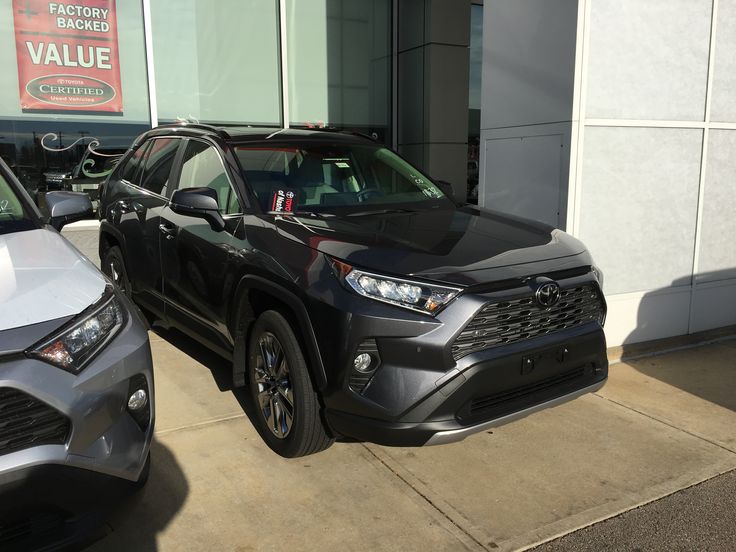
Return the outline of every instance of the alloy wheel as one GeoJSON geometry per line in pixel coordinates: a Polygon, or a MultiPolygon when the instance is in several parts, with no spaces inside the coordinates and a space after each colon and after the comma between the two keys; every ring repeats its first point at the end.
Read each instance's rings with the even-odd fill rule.
{"type": "Polygon", "coordinates": [[[257,391],[258,407],[270,431],[278,438],[283,439],[287,437],[292,428],[294,416],[294,402],[293,391],[289,375],[289,368],[283,347],[275,335],[269,332],[263,332],[258,339],[257,361],[254,376],[257,391]]]}

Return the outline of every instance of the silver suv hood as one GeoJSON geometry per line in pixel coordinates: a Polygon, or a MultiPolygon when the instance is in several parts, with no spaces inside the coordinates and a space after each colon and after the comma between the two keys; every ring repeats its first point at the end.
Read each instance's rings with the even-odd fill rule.
{"type": "Polygon", "coordinates": [[[98,269],[59,234],[53,230],[39,229],[0,235],[0,331],[70,316],[81,312],[100,298],[104,291],[107,282],[98,269]]]}

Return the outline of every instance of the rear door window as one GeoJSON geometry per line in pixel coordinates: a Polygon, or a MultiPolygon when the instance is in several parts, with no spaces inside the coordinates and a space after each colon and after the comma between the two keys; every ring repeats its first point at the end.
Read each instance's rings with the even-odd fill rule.
{"type": "Polygon", "coordinates": [[[169,181],[176,154],[181,141],[177,138],[159,138],[151,140],[151,145],[147,150],[141,179],[139,185],[147,190],[162,196],[166,196],[169,191],[169,181]]]}

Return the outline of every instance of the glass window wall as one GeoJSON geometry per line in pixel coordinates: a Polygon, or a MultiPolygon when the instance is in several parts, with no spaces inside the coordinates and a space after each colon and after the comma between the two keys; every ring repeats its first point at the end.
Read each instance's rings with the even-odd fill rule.
{"type": "Polygon", "coordinates": [[[150,53],[155,78],[149,84],[143,6],[141,1],[96,0],[94,9],[80,10],[78,17],[90,16],[83,33],[66,25],[74,19],[54,13],[62,4],[48,0],[0,0],[0,69],[7,82],[0,90],[0,154],[43,207],[43,193],[54,188],[95,190],[136,136],[155,125],[185,120],[219,124],[247,124],[279,127],[284,123],[282,113],[288,110],[290,127],[327,126],[363,132],[391,144],[391,34],[392,0],[285,0],[282,15],[279,0],[150,0],[150,53]],[[280,38],[280,17],[286,22],[286,37],[280,38]],[[288,74],[282,75],[281,59],[288,60],[288,74]],[[288,82],[288,97],[285,101],[281,83],[288,82]],[[67,75],[74,76],[74,82],[60,82],[67,75]],[[155,100],[153,111],[148,100],[152,93],[155,100]]]}
{"type": "Polygon", "coordinates": [[[101,0],[95,4],[95,9],[62,16],[56,12],[62,4],[45,0],[0,0],[0,71],[5,85],[0,88],[0,154],[33,197],[42,200],[45,191],[51,189],[96,189],[96,185],[107,173],[121,151],[125,151],[136,135],[151,127],[141,2],[120,2],[101,0]],[[93,155],[89,148],[98,150],[99,154],[93,155]],[[78,27],[69,29],[69,23],[78,27]]]}
{"type": "Polygon", "coordinates": [[[286,4],[289,101],[290,125],[295,126],[323,125],[375,134],[383,143],[390,143],[391,99],[391,0],[287,0],[286,4]]]}
{"type": "Polygon", "coordinates": [[[278,28],[278,0],[151,0],[152,32],[157,107],[159,123],[189,120],[212,123],[279,126],[281,122],[280,66],[278,28]]]}

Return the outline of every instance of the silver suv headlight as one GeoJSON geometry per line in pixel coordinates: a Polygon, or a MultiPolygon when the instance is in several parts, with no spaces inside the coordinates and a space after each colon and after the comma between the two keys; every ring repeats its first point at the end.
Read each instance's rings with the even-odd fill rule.
{"type": "Polygon", "coordinates": [[[336,271],[347,285],[357,293],[366,297],[405,308],[433,315],[437,314],[459,294],[462,289],[443,286],[377,274],[357,269],[343,262],[333,259],[333,265],[336,271]]]}
{"type": "Polygon", "coordinates": [[[75,374],[79,373],[106,344],[118,333],[125,323],[125,309],[110,287],[107,287],[100,301],[85,310],[57,333],[28,350],[27,354],[75,374]]]}

